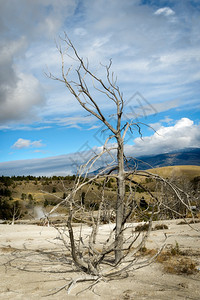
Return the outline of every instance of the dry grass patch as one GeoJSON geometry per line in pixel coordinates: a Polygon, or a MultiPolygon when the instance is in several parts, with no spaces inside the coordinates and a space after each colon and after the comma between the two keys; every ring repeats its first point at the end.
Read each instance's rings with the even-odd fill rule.
{"type": "Polygon", "coordinates": [[[156,224],[153,230],[159,230],[168,229],[168,226],[165,224],[156,224]]]}
{"type": "Polygon", "coordinates": [[[189,275],[197,273],[196,264],[191,258],[178,256],[172,256],[174,257],[170,257],[163,263],[164,265],[164,270],[169,273],[176,274],[184,274],[189,275]]]}
{"type": "MultiPolygon", "coordinates": [[[[135,231],[139,232],[144,231],[148,231],[149,227],[149,224],[147,223],[145,224],[140,224],[135,227],[135,231]]],[[[154,230],[159,230],[168,229],[168,226],[165,224],[158,224],[153,228],[151,229],[154,230]]]]}
{"type": "Polygon", "coordinates": [[[193,220],[189,221],[188,222],[186,221],[181,221],[176,225],[180,225],[193,224],[200,223],[200,220],[193,220]]]}
{"type": "Polygon", "coordinates": [[[178,243],[176,242],[175,246],[173,247],[171,246],[167,251],[163,251],[157,258],[156,261],[163,264],[164,270],[169,273],[176,274],[187,274],[185,275],[195,274],[197,271],[197,266],[196,262],[190,257],[186,255],[189,253],[186,253],[180,250],[178,243]]]}
{"type": "MultiPolygon", "coordinates": [[[[180,275],[183,274],[187,275],[196,274],[197,272],[197,263],[190,257],[193,256],[199,256],[198,252],[197,254],[186,251],[181,251],[177,242],[176,243],[174,247],[171,246],[168,250],[163,250],[156,258],[156,262],[162,264],[164,271],[168,273],[180,275]]],[[[140,250],[140,255],[147,256],[152,256],[150,257],[156,256],[158,250],[154,249],[147,249],[146,247],[142,247],[140,250]]]]}

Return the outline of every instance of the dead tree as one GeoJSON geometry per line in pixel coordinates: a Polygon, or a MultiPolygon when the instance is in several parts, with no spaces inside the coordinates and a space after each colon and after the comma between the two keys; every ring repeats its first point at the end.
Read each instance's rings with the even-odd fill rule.
{"type": "Polygon", "coordinates": [[[70,77],[71,68],[65,68],[65,59],[64,61],[65,52],[63,52],[61,47],[57,47],[60,53],[62,62],[62,78],[58,78],[50,73],[48,77],[63,82],[69,91],[83,108],[85,110],[102,122],[111,133],[110,139],[115,139],[117,144],[116,151],[117,149],[117,185],[118,189],[117,193],[116,210],[116,232],[115,241],[116,245],[115,250],[115,261],[117,262],[122,258],[123,232],[124,199],[125,197],[125,178],[124,155],[124,141],[127,131],[132,129],[132,127],[136,127],[140,133],[140,129],[139,124],[134,122],[122,122],[123,111],[125,102],[123,95],[118,86],[114,77],[114,74],[110,72],[112,63],[110,59],[109,65],[105,66],[107,81],[105,84],[102,79],[96,76],[89,68],[89,64],[80,57],[76,49],[66,34],[63,40],[66,45],[67,50],[72,50],[73,54],[73,57],[78,64],[76,71],[76,81],[72,81],[70,77]],[[115,105],[115,110],[114,115],[116,124],[112,125],[104,114],[98,103],[94,98],[88,86],[87,82],[88,76],[93,85],[94,89],[100,93],[101,97],[104,96],[115,105]]]}
{"type": "MultiPolygon", "coordinates": [[[[70,249],[73,261],[77,268],[92,276],[96,280],[102,278],[111,277],[126,271],[135,264],[136,268],[142,266],[138,260],[138,256],[134,256],[144,245],[151,230],[152,222],[154,216],[162,207],[162,198],[148,189],[146,186],[135,179],[134,175],[147,178],[152,178],[164,185],[168,185],[176,195],[180,202],[181,198],[180,190],[159,176],[148,172],[137,171],[137,167],[133,170],[128,171],[128,161],[125,156],[124,148],[125,138],[129,130],[132,133],[135,128],[141,136],[141,124],[133,120],[126,121],[123,117],[124,112],[125,102],[123,95],[118,86],[116,79],[111,71],[112,60],[108,66],[104,66],[106,74],[106,81],[102,80],[90,70],[88,62],[81,58],[71,41],[65,33],[63,41],[66,47],[67,51],[63,51],[61,47],[57,46],[61,57],[62,65],[62,78],[56,77],[50,73],[47,75],[52,79],[62,82],[80,105],[83,109],[100,121],[110,133],[102,148],[102,150],[92,157],[80,168],[74,184],[74,188],[68,192],[66,198],[61,200],[59,204],[49,213],[51,213],[60,205],[67,205],[68,209],[67,223],[68,233],[58,228],[65,246],[70,249]],[[101,222],[101,216],[106,203],[106,181],[112,177],[116,184],[115,223],[111,225],[110,233],[102,241],[99,235],[99,226],[101,222]],[[96,213],[94,207],[86,208],[87,194],[94,182],[98,186],[100,178],[104,182],[102,188],[100,196],[96,195],[98,199],[98,210],[96,213]],[[136,232],[126,224],[132,218],[145,215],[148,224],[146,233],[136,232]],[[151,209],[150,213],[137,207],[135,195],[138,188],[143,189],[148,196],[151,209]],[[94,97],[93,91],[99,93],[100,97],[106,97],[114,106],[112,122],[104,113],[103,109],[99,103],[98,99],[94,97]],[[103,156],[109,154],[111,158],[109,164],[96,175],[91,178],[87,178],[89,174],[95,165],[103,156]],[[65,55],[72,57],[77,66],[72,76],[72,67],[66,69],[65,64],[65,55]],[[91,224],[91,230],[89,236],[84,235],[83,223],[91,224]],[[72,226],[75,221],[80,223],[80,229],[78,233],[72,226]],[[84,187],[84,202],[79,200],[84,187]],[[114,139],[116,143],[110,144],[109,142],[114,139]],[[66,240],[70,239],[70,246],[66,240]],[[112,253],[114,253],[114,259],[112,259],[112,253]],[[102,269],[102,265],[108,266],[102,269]],[[128,186],[128,192],[125,190],[128,186]]],[[[144,265],[150,262],[148,261],[142,263],[144,265]]]]}

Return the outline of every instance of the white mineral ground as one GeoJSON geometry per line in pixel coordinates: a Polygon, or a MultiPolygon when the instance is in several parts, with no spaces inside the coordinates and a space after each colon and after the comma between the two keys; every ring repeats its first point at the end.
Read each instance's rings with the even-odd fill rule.
{"type": "MultiPolygon", "coordinates": [[[[18,299],[22,300],[33,299],[45,299],[44,296],[52,293],[66,284],[68,280],[82,276],[76,272],[59,257],[67,252],[59,238],[58,232],[53,227],[49,227],[33,225],[10,225],[0,224],[0,299],[4,300],[9,299],[18,299]],[[10,260],[10,265],[3,265],[10,260]]],[[[47,299],[102,299],[106,300],[145,299],[171,299],[200,299],[200,270],[196,274],[188,275],[184,274],[180,275],[166,273],[161,263],[153,263],[150,265],[132,272],[129,277],[121,279],[117,278],[111,281],[100,281],[92,290],[87,290],[77,295],[76,294],[86,288],[90,283],[81,283],[74,286],[68,296],[65,288],[58,293],[45,298],[47,299]]],[[[186,250],[191,254],[191,258],[197,263],[197,269],[200,269],[200,223],[192,224],[193,229],[187,225],[178,225],[180,220],[154,222],[153,226],[158,223],[163,223],[167,225],[169,229],[153,231],[145,245],[147,249],[154,249],[160,247],[167,236],[166,247],[174,246],[177,242],[181,250],[186,250]]],[[[101,225],[99,231],[99,235],[101,242],[105,239],[109,232],[111,225],[101,225]]],[[[91,231],[91,227],[83,226],[85,237],[91,231]]],[[[129,224],[129,228],[126,234],[129,235],[137,224],[129,224]]],[[[76,224],[75,230],[79,229],[76,224]]]]}

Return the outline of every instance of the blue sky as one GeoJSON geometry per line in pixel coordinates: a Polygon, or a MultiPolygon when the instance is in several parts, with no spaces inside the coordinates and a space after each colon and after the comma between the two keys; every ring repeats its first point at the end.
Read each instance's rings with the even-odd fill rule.
{"type": "MultiPolygon", "coordinates": [[[[69,93],[63,84],[49,79],[45,74],[49,70],[58,77],[61,73],[61,61],[55,44],[55,40],[64,47],[59,38],[65,30],[82,57],[88,59],[93,72],[105,78],[104,68],[100,64],[108,64],[110,57],[113,61],[112,70],[117,76],[118,83],[126,101],[126,117],[137,116],[137,120],[144,122],[159,132],[159,136],[147,127],[143,127],[143,140],[139,139],[137,133],[127,139],[126,152],[133,156],[161,153],[191,147],[200,147],[200,49],[200,2],[196,0],[151,1],[147,0],[106,0],[87,0],[83,1],[73,0],[9,0],[0,2],[0,141],[0,175],[29,174],[37,175],[70,174],[72,170],[71,161],[75,160],[81,162],[82,158],[73,153],[99,148],[106,135],[101,133],[102,125],[94,119],[88,116],[69,93]]],[[[95,97],[108,119],[113,111],[112,104],[95,91],[95,97]]],[[[66,55],[66,67],[74,62],[66,55]]]]}

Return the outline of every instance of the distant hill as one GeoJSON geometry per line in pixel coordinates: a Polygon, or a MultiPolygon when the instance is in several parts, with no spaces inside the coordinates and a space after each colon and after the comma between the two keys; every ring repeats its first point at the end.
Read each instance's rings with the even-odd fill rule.
{"type": "Polygon", "coordinates": [[[194,148],[192,149],[187,149],[181,150],[174,152],[162,154],[148,156],[144,156],[138,157],[135,159],[131,159],[129,162],[129,166],[130,168],[134,168],[136,162],[139,170],[145,170],[150,168],[150,167],[154,168],[158,168],[168,166],[192,165],[200,166],[200,148],[194,148]]]}
{"type": "Polygon", "coordinates": [[[149,172],[157,174],[160,176],[164,178],[178,178],[185,179],[193,183],[193,185],[197,185],[199,181],[200,184],[200,166],[188,165],[181,165],[177,166],[169,166],[151,169],[147,171],[151,171],[149,172]]]}

